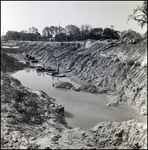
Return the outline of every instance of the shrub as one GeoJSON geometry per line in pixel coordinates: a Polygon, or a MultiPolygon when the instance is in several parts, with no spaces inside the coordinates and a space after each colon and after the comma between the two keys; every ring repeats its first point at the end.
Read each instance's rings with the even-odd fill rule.
{"type": "Polygon", "coordinates": [[[134,39],[136,43],[141,41],[142,40],[142,36],[139,32],[138,34],[137,32],[130,29],[128,31],[124,31],[123,34],[123,38],[129,37],[130,39],[134,39]]]}

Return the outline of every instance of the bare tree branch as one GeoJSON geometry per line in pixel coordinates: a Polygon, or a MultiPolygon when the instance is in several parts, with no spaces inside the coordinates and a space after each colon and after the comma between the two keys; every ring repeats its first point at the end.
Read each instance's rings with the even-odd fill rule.
{"type": "Polygon", "coordinates": [[[131,19],[137,21],[137,22],[143,29],[143,26],[147,24],[147,1],[144,1],[143,4],[143,6],[137,6],[137,8],[133,10],[133,14],[128,16],[127,22],[131,19]],[[139,10],[142,14],[140,15],[135,15],[139,10]]]}

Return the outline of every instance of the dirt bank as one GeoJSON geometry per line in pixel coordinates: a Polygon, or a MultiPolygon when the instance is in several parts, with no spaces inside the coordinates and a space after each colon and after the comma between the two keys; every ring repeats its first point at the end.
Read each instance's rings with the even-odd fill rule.
{"type": "Polygon", "coordinates": [[[34,91],[21,85],[19,81],[3,73],[1,82],[2,86],[1,97],[1,135],[2,143],[6,149],[44,149],[48,148],[55,149],[71,149],[75,148],[79,149],[83,148],[87,149],[110,148],[146,148],[147,136],[146,128],[146,124],[140,122],[136,120],[132,120],[121,122],[122,123],[116,122],[106,121],[99,123],[93,128],[85,131],[80,128],[76,128],[70,129],[65,121],[64,114],[64,106],[59,106],[52,101],[55,101],[42,91],[34,91]]]}
{"type": "Polygon", "coordinates": [[[26,65],[22,64],[24,63],[18,62],[18,60],[12,56],[11,55],[11,54],[5,52],[4,49],[1,49],[1,71],[4,72],[12,72],[17,70],[24,69],[22,68],[26,65]]]}
{"type": "Polygon", "coordinates": [[[144,41],[138,44],[131,44],[123,40],[118,41],[114,41],[111,43],[101,41],[85,42],[85,44],[81,42],[79,43],[69,43],[39,42],[41,43],[33,42],[19,42],[20,47],[20,51],[24,50],[24,52],[30,55],[35,57],[35,58],[43,61],[46,65],[51,66],[57,68],[57,65],[60,64],[60,69],[67,70],[71,70],[72,73],[76,75],[79,79],[89,81],[87,82],[93,83],[97,87],[106,91],[110,94],[118,95],[118,98],[113,100],[111,103],[126,105],[130,105],[136,109],[140,114],[147,115],[147,63],[146,59],[147,53],[147,43],[148,42],[144,41]]]}
{"type": "MultiPolygon", "coordinates": [[[[42,91],[34,91],[26,87],[22,86],[20,82],[12,77],[3,72],[19,70],[25,66],[12,57],[14,56],[19,59],[19,55],[17,53],[10,55],[4,51],[5,60],[1,58],[2,65],[1,80],[2,89],[1,87],[1,126],[2,130],[1,137],[3,146],[8,149],[14,148],[19,149],[27,148],[34,149],[67,149],[71,149],[75,148],[79,149],[83,148],[88,149],[111,148],[126,149],[124,148],[132,149],[147,148],[147,125],[136,120],[130,120],[122,122],[117,122],[105,121],[97,124],[95,127],[85,131],[80,128],[70,128],[65,121],[64,112],[64,107],[54,103],[54,100],[42,91]],[[20,64],[20,68],[17,66],[20,64]]],[[[68,69],[78,77],[84,80],[94,83],[97,87],[106,89],[107,93],[110,94],[118,95],[120,99],[116,99],[112,102],[119,104],[128,104],[136,108],[142,115],[147,115],[147,104],[146,100],[147,94],[147,81],[146,77],[147,71],[146,67],[147,63],[143,63],[145,58],[146,46],[147,43],[144,42],[136,45],[123,43],[118,45],[96,41],[89,44],[85,47],[84,42],[70,43],[33,42],[20,42],[16,44],[19,46],[18,52],[23,54],[23,52],[43,61],[50,66],[56,67],[59,63],[61,69],[66,70],[68,69]]]]}

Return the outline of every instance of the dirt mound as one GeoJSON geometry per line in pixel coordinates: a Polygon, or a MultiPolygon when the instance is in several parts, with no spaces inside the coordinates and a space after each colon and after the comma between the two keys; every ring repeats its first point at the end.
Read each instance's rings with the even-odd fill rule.
{"type": "Polygon", "coordinates": [[[10,75],[2,74],[1,87],[2,85],[1,98],[1,104],[2,102],[1,111],[1,121],[2,137],[2,141],[4,145],[4,147],[9,149],[12,148],[22,148],[23,145],[25,149],[32,145],[31,144],[31,140],[34,139],[44,131],[45,133],[45,129],[51,132],[57,132],[61,129],[66,128],[66,124],[64,116],[64,107],[60,106],[56,105],[58,104],[53,103],[54,99],[50,98],[47,94],[42,91],[34,91],[26,87],[22,86],[20,82],[14,78],[9,76],[10,75]]]}
{"type": "Polygon", "coordinates": [[[54,84],[54,87],[57,88],[62,88],[69,89],[73,89],[74,87],[71,83],[67,82],[63,82],[61,81],[59,82],[54,84]]]}

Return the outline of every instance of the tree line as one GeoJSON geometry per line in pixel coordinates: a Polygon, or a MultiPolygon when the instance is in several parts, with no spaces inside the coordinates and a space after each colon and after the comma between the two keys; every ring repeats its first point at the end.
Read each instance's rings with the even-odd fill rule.
{"type": "Polygon", "coordinates": [[[15,40],[34,41],[78,41],[90,39],[96,40],[105,39],[119,39],[120,37],[119,32],[120,34],[120,32],[110,28],[104,28],[106,29],[100,28],[92,28],[90,25],[86,24],[85,25],[81,25],[81,27],[80,28],[75,25],[68,25],[64,28],[60,26],[49,26],[51,27],[46,26],[42,31],[42,35],[40,34],[38,29],[36,27],[32,27],[27,31],[24,30],[20,32],[14,31],[8,31],[3,37],[2,35],[3,40],[15,40]]]}
{"type": "MultiPolygon", "coordinates": [[[[90,25],[86,24],[85,25],[81,25],[81,27],[79,28],[75,25],[68,25],[64,28],[60,26],[59,27],[55,26],[49,26],[51,27],[46,26],[42,31],[42,36],[39,32],[37,28],[33,27],[29,28],[29,30],[28,31],[24,31],[24,30],[20,32],[14,31],[8,31],[5,36],[4,34],[1,39],[6,41],[9,40],[15,40],[34,41],[78,41],[90,39],[96,40],[107,39],[118,39],[121,37],[128,37],[137,39],[137,41],[141,39],[141,34],[138,33],[130,29],[128,31],[124,31],[120,32],[113,29],[111,25],[111,28],[104,28],[106,29],[100,28],[92,28],[90,25]]],[[[142,6],[137,6],[137,8],[133,10],[133,14],[128,16],[128,21],[131,19],[137,21],[138,25],[140,25],[142,29],[143,27],[143,26],[147,25],[147,1],[144,1],[142,6]],[[137,12],[140,12],[141,14],[136,15],[137,12]]],[[[147,32],[146,30],[145,37],[147,37],[147,32]]]]}

